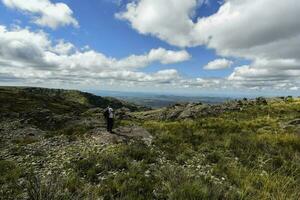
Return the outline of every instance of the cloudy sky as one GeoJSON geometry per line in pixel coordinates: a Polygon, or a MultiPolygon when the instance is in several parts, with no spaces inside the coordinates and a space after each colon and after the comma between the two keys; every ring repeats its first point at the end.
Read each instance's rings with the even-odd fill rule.
{"type": "Polygon", "coordinates": [[[300,0],[147,0],[0,0],[0,85],[18,85],[69,88],[88,90],[108,90],[202,94],[206,93],[227,94],[299,94],[300,87],[300,0]]]}

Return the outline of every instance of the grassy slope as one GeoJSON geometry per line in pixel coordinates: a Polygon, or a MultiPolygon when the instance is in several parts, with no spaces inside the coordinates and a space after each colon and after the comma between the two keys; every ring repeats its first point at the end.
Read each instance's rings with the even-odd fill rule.
{"type": "Polygon", "coordinates": [[[109,104],[115,108],[120,108],[125,107],[133,111],[141,109],[135,105],[112,98],[106,98],[74,90],[60,90],[56,89],[36,88],[7,87],[0,87],[0,102],[1,106],[0,109],[1,113],[10,113],[14,112],[18,113],[35,110],[36,109],[48,109],[53,112],[57,114],[63,114],[74,111],[81,112],[88,108],[95,107],[105,108],[109,104]]]}
{"type": "MultiPolygon", "coordinates": [[[[240,111],[230,111],[214,116],[201,117],[194,120],[152,121],[147,121],[135,119],[134,121],[124,121],[120,124],[138,124],[148,129],[154,136],[153,144],[148,146],[139,141],[134,141],[112,145],[102,148],[95,146],[93,151],[85,154],[78,150],[83,157],[74,160],[69,165],[65,166],[70,172],[67,179],[53,180],[49,177],[50,183],[39,183],[38,188],[41,194],[48,194],[55,193],[57,198],[62,196],[66,199],[71,199],[78,195],[82,199],[95,198],[100,196],[106,199],[298,199],[300,195],[300,134],[299,127],[287,125],[289,121],[300,118],[300,99],[289,99],[285,101],[274,101],[266,105],[244,105],[240,111]],[[53,189],[53,185],[60,186],[53,189]]],[[[9,183],[8,190],[4,190],[7,197],[12,197],[20,192],[14,183],[23,175],[12,162],[2,160],[0,164],[0,183],[9,183]]],[[[32,191],[32,186],[28,185],[28,191],[32,191]]],[[[29,178],[29,183],[33,182],[29,178]]]]}
{"type": "MultiPolygon", "coordinates": [[[[211,192],[220,193],[221,198],[254,199],[298,199],[300,195],[300,129],[293,126],[287,126],[288,122],[296,118],[300,118],[300,100],[278,101],[274,101],[267,105],[245,106],[242,111],[231,112],[227,112],[216,117],[206,117],[195,120],[190,120],[171,122],[152,121],[143,124],[156,136],[155,144],[161,150],[174,166],[183,165],[187,165],[188,170],[184,170],[185,176],[190,177],[198,176],[197,167],[209,166],[209,170],[206,174],[201,171],[201,176],[212,181],[216,178],[216,182],[220,181],[220,184],[214,185],[205,192],[209,196],[211,192]]],[[[200,188],[202,183],[198,183],[197,179],[192,178],[185,181],[197,184],[200,188]]],[[[187,190],[179,195],[185,196],[185,192],[196,195],[197,191],[191,191],[187,190]]]]}
{"type": "MultiPolygon", "coordinates": [[[[55,96],[55,95],[46,94],[42,92],[34,92],[30,91],[25,88],[4,88],[0,87],[0,95],[1,113],[19,113],[33,111],[37,109],[48,109],[55,113],[60,114],[71,112],[73,110],[78,109],[80,112],[87,108],[87,104],[82,104],[75,101],[69,100],[60,95],[55,96]]],[[[47,90],[43,91],[46,92],[47,90]]]]}

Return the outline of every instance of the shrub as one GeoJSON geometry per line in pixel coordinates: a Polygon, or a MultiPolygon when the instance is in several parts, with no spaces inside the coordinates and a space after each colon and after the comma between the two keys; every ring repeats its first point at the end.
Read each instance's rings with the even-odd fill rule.
{"type": "Polygon", "coordinates": [[[22,194],[22,188],[18,181],[22,176],[21,170],[14,162],[5,160],[0,160],[0,198],[6,199],[8,200],[12,199],[16,199],[18,195],[22,194]]]}
{"type": "Polygon", "coordinates": [[[150,175],[145,175],[145,171],[148,169],[141,163],[137,163],[130,166],[129,170],[126,172],[120,172],[115,175],[111,175],[103,181],[102,186],[100,190],[100,194],[106,199],[121,199],[128,200],[135,199],[140,200],[149,199],[154,199],[153,190],[156,182],[154,178],[150,175]]]}
{"type": "Polygon", "coordinates": [[[124,151],[124,147],[122,146],[115,146],[117,147],[107,149],[100,154],[98,155],[94,153],[92,153],[85,158],[74,162],[75,166],[75,171],[80,175],[87,178],[90,181],[96,183],[100,181],[99,178],[100,178],[106,174],[110,171],[120,170],[129,168],[128,167],[128,160],[127,158],[122,156],[122,152],[124,151]]]}
{"type": "Polygon", "coordinates": [[[37,175],[31,173],[26,176],[26,191],[29,199],[34,200],[74,200],[87,199],[90,195],[88,193],[92,191],[86,191],[86,189],[78,178],[73,176],[68,179],[62,178],[57,174],[53,174],[49,176],[43,177],[43,178],[37,175]]]}
{"type": "Polygon", "coordinates": [[[196,172],[189,169],[185,169],[181,167],[174,165],[165,165],[157,172],[156,177],[158,180],[155,189],[156,198],[161,199],[174,199],[178,200],[189,199],[193,200],[194,199],[226,199],[230,196],[234,196],[234,193],[230,194],[226,191],[226,185],[217,185],[213,183],[206,179],[196,176],[196,172]]]}
{"type": "Polygon", "coordinates": [[[213,152],[208,154],[207,156],[207,160],[212,163],[217,163],[221,160],[222,160],[223,155],[219,152],[215,151],[213,152]]]}
{"type": "Polygon", "coordinates": [[[139,140],[135,140],[129,145],[125,146],[124,150],[122,153],[124,157],[129,157],[129,159],[132,159],[138,161],[144,161],[147,163],[153,163],[155,162],[157,157],[157,153],[153,150],[150,149],[144,142],[139,140]]]}

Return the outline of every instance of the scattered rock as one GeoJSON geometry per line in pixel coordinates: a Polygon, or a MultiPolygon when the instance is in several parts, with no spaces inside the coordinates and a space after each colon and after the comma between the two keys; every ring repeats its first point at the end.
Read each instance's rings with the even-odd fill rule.
{"type": "Polygon", "coordinates": [[[150,145],[152,141],[152,136],[148,131],[141,127],[137,126],[131,126],[127,127],[120,127],[115,130],[115,134],[121,137],[125,137],[127,139],[138,139],[143,140],[146,144],[150,145]]]}
{"type": "Polygon", "coordinates": [[[117,119],[122,120],[127,120],[131,118],[130,114],[130,110],[127,108],[123,107],[123,108],[116,110],[115,114],[117,118],[117,119]]]}
{"type": "Polygon", "coordinates": [[[258,97],[257,99],[256,97],[256,103],[259,105],[267,105],[268,103],[266,99],[262,97],[258,97]]]}
{"type": "Polygon", "coordinates": [[[287,124],[292,125],[300,125],[300,119],[295,119],[291,121],[287,124]]]}

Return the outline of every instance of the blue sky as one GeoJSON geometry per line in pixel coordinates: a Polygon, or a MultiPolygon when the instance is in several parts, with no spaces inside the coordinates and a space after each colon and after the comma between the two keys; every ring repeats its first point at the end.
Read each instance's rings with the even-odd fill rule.
{"type": "Polygon", "coordinates": [[[300,30],[294,27],[300,23],[293,19],[299,15],[296,10],[299,3],[292,0],[285,1],[281,0],[267,11],[262,7],[269,4],[271,0],[257,0],[249,1],[229,0],[225,2],[214,0],[188,0],[184,2],[179,0],[154,1],[146,0],[91,0],[87,1],[77,0],[0,0],[0,25],[4,28],[0,39],[7,42],[0,43],[3,49],[9,49],[12,55],[0,52],[0,84],[5,85],[24,85],[99,90],[107,90],[177,92],[203,92],[228,93],[263,94],[267,91],[274,94],[297,93],[299,89],[300,62],[297,55],[288,55],[289,51],[299,52],[299,47],[293,47],[287,51],[288,41],[280,44],[282,51],[273,50],[278,42],[288,40],[294,44],[299,42],[300,30]],[[24,58],[23,54],[27,54],[30,50],[25,49],[34,49],[38,59],[24,58]],[[66,52],[57,51],[57,45],[60,41],[63,48],[72,45],[66,52]],[[41,44],[33,43],[39,37],[43,37],[41,44]],[[275,34],[281,27],[287,31],[275,34]],[[292,16],[282,17],[285,12],[292,16]],[[266,24],[256,23],[264,20],[266,24]],[[131,55],[136,55],[132,60],[131,55]]]}

